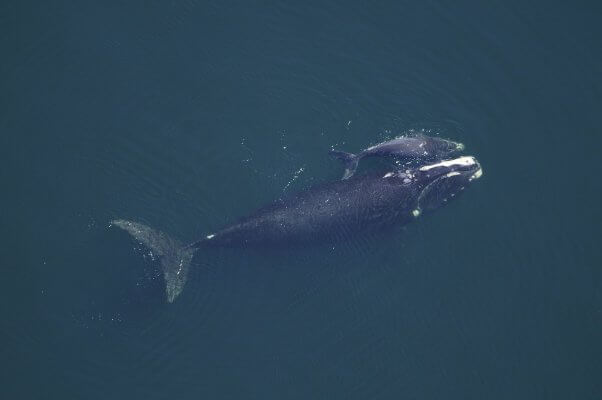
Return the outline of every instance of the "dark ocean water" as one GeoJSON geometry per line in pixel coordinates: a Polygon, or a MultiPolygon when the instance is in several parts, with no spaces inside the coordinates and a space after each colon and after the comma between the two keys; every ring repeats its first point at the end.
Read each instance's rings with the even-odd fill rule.
{"type": "MultiPolygon", "coordinates": [[[[513,399],[602,399],[601,111],[602,107],[602,11],[597,2],[396,2],[390,5],[362,2],[240,4],[189,0],[180,2],[3,2],[0,9],[0,134],[2,151],[0,381],[2,399],[163,399],[513,399]],[[460,199],[411,225],[383,237],[361,237],[345,243],[272,252],[225,250],[197,255],[186,289],[174,304],[166,304],[157,264],[124,232],[108,226],[114,217],[142,221],[188,243],[284,194],[341,177],[341,165],[325,154],[333,146],[354,151],[413,130],[458,140],[483,164],[484,174],[460,199]]],[[[359,166],[365,171],[378,163],[365,161],[359,166]]]]}

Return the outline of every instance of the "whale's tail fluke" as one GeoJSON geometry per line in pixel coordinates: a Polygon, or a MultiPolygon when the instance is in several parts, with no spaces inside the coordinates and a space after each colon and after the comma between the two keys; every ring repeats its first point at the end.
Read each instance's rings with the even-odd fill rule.
{"type": "Polygon", "coordinates": [[[343,161],[345,166],[345,170],[342,179],[343,180],[347,179],[354,175],[357,168],[360,157],[354,154],[342,151],[336,150],[330,150],[329,154],[343,161]]]}
{"type": "Polygon", "coordinates": [[[190,264],[196,248],[186,247],[181,243],[162,232],[151,228],[143,224],[124,220],[114,220],[110,223],[128,232],[137,240],[151,250],[153,254],[159,258],[166,285],[166,289],[167,301],[171,303],[175,300],[182,290],[185,285],[190,264]]]}

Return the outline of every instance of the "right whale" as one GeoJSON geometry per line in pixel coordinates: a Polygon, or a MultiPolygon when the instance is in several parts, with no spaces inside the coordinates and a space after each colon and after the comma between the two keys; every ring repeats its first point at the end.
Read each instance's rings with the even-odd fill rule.
{"type": "Polygon", "coordinates": [[[475,157],[465,156],[455,159],[437,162],[402,171],[392,171],[385,174],[360,176],[356,179],[330,182],[315,186],[276,201],[235,222],[188,245],[182,243],[166,234],[141,223],[120,219],[111,221],[112,225],[121,228],[152,250],[152,254],[159,257],[166,284],[167,302],[173,302],[183,289],[194,253],[200,249],[215,247],[241,247],[290,246],[295,244],[324,243],[346,240],[357,235],[406,224],[414,220],[424,212],[432,211],[450,202],[482,175],[481,166],[475,157]]]}
{"type": "Polygon", "coordinates": [[[338,158],[344,162],[345,166],[345,171],[342,180],[347,179],[354,175],[360,160],[365,157],[384,156],[407,159],[420,160],[438,160],[446,158],[465,149],[463,144],[444,139],[422,135],[415,136],[403,136],[375,145],[363,150],[359,154],[354,154],[332,149],[329,154],[338,158]]]}

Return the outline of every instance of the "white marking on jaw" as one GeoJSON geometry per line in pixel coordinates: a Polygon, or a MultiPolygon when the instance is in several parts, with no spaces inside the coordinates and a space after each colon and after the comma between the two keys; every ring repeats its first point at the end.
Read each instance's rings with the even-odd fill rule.
{"type": "Polygon", "coordinates": [[[469,179],[469,181],[480,178],[483,174],[482,168],[479,168],[469,179]]]}
{"type": "Polygon", "coordinates": [[[211,235],[207,235],[206,237],[207,239],[211,239],[216,235],[214,234],[209,234],[211,235]]]}
{"type": "Polygon", "coordinates": [[[427,171],[433,168],[440,167],[450,167],[455,165],[468,166],[476,164],[477,162],[475,158],[471,156],[465,156],[454,159],[443,161],[433,164],[424,166],[419,169],[422,171],[427,171]]]}
{"type": "Polygon", "coordinates": [[[460,175],[460,173],[456,171],[452,171],[454,172],[450,172],[445,175],[446,177],[450,177],[460,175]]]}

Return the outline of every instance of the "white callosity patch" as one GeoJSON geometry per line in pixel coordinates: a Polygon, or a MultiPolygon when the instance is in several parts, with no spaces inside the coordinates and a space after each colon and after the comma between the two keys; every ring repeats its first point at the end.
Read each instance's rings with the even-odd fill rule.
{"type": "Polygon", "coordinates": [[[469,181],[480,178],[483,174],[482,168],[479,168],[469,179],[469,181]]]}
{"type": "Polygon", "coordinates": [[[475,158],[471,156],[465,156],[454,159],[443,161],[421,167],[420,168],[421,171],[427,171],[434,168],[439,167],[463,166],[469,166],[477,164],[477,162],[475,158]]]}
{"type": "Polygon", "coordinates": [[[216,235],[214,234],[209,234],[211,235],[207,235],[206,237],[207,239],[211,239],[216,235]]]}
{"type": "Polygon", "coordinates": [[[421,213],[420,209],[415,209],[412,211],[412,215],[415,217],[418,217],[421,213]]]}
{"type": "Polygon", "coordinates": [[[389,172],[384,175],[383,178],[392,178],[394,177],[399,178],[403,180],[403,184],[408,184],[412,183],[412,179],[414,178],[414,174],[411,174],[410,170],[406,170],[406,172],[400,172],[402,171],[394,172],[389,172]]]}

